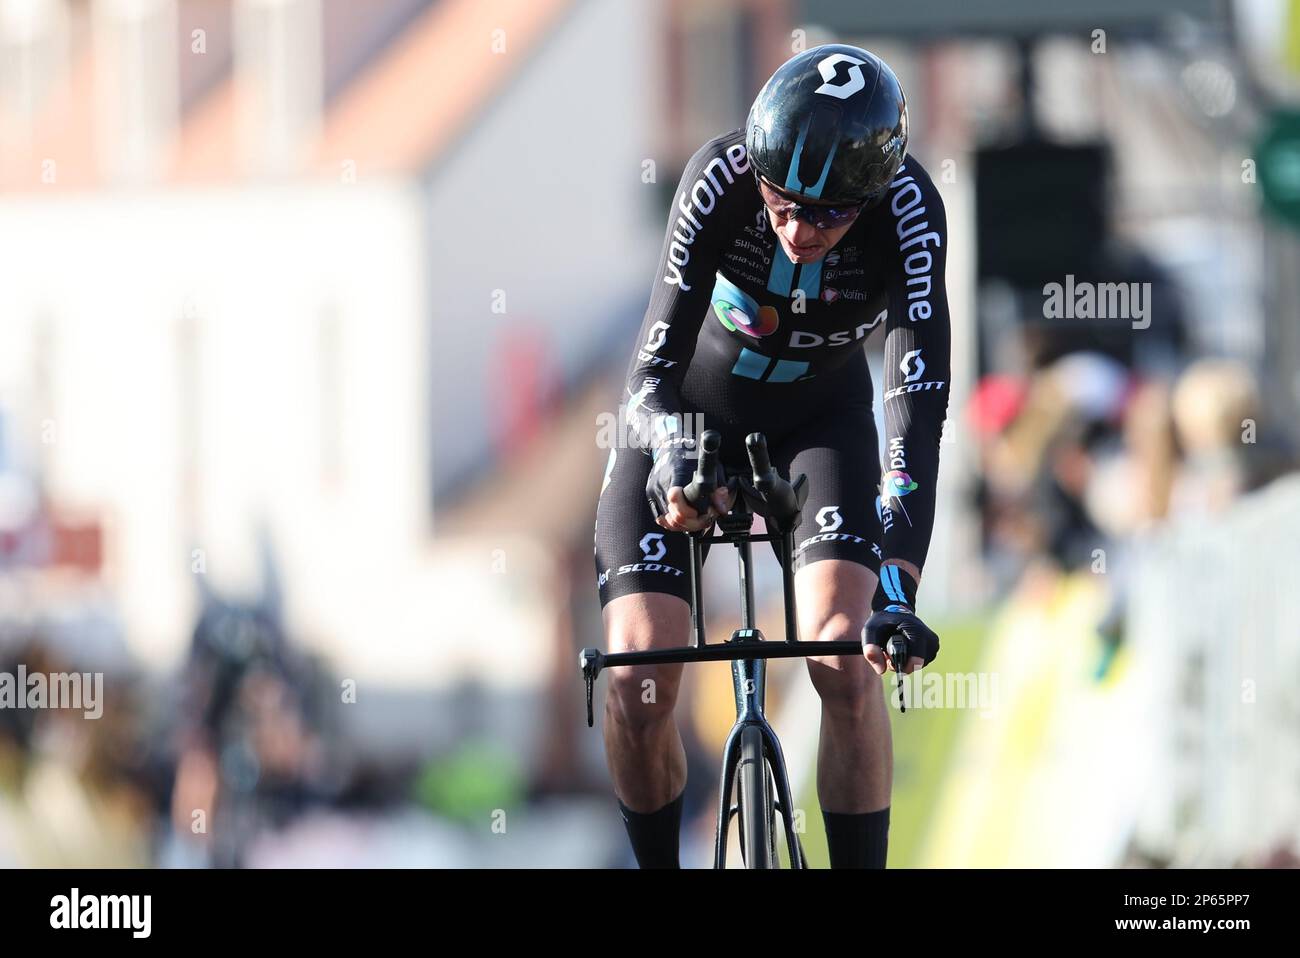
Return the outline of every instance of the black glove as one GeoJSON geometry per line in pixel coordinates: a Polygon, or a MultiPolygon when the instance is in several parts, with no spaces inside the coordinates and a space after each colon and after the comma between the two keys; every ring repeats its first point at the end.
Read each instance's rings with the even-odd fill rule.
{"type": "MultiPolygon", "coordinates": [[[[655,451],[655,459],[646,484],[646,495],[656,519],[668,513],[668,495],[671,488],[678,487],[686,488],[691,482],[698,464],[695,440],[690,438],[671,439],[655,451]]],[[[719,462],[715,475],[715,485],[720,488],[726,484],[725,474],[719,462]]],[[[701,515],[706,514],[711,504],[705,503],[703,509],[698,510],[701,515]]]]}
{"type": "Polygon", "coordinates": [[[864,651],[868,645],[876,645],[885,650],[892,636],[902,635],[906,642],[907,650],[902,662],[892,662],[896,672],[906,668],[907,660],[914,656],[922,658],[924,666],[930,664],[937,656],[940,644],[937,634],[927,626],[909,609],[901,605],[893,605],[884,610],[873,613],[863,629],[862,636],[864,651]]]}
{"type": "Polygon", "coordinates": [[[938,636],[916,616],[914,609],[917,583],[909,574],[892,563],[881,566],[880,586],[873,601],[873,614],[863,628],[862,637],[863,647],[874,644],[886,650],[889,640],[896,635],[901,635],[907,643],[907,653],[902,662],[893,662],[896,672],[906,667],[907,659],[914,656],[921,657],[925,666],[931,663],[937,655],[940,645],[938,636]]]}

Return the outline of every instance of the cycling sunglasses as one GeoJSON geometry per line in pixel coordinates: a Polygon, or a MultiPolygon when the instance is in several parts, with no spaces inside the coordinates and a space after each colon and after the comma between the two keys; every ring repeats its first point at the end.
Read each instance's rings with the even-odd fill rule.
{"type": "Polygon", "coordinates": [[[762,200],[776,216],[783,219],[794,218],[802,220],[819,229],[832,229],[845,226],[852,222],[864,209],[873,204],[874,197],[870,197],[861,203],[851,206],[805,205],[793,201],[778,192],[760,176],[756,176],[762,200]]]}

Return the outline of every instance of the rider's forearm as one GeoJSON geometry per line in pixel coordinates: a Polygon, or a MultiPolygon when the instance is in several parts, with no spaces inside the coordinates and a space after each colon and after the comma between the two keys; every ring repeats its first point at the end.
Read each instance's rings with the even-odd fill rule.
{"type": "Polygon", "coordinates": [[[920,568],[911,562],[903,559],[889,558],[882,561],[882,566],[889,565],[894,565],[911,576],[913,580],[919,584],[921,577],[921,572],[920,568]]]}
{"type": "Polygon", "coordinates": [[[900,239],[898,269],[890,291],[883,366],[884,460],[881,493],[882,549],[884,557],[907,560],[919,571],[926,558],[934,521],[942,431],[950,392],[950,320],[945,285],[947,233],[943,200],[928,178],[910,170],[906,162],[893,186],[896,192],[891,208],[899,213],[894,229],[900,239]]]}
{"type": "Polygon", "coordinates": [[[882,561],[877,589],[872,599],[872,608],[876,611],[886,610],[891,611],[914,611],[916,607],[916,596],[919,584],[920,570],[915,564],[905,560],[892,558],[882,561]]]}

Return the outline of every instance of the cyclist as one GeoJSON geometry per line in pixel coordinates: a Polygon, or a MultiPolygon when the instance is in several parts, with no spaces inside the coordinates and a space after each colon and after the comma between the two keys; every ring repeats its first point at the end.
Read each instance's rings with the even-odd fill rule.
{"type": "MultiPolygon", "coordinates": [[[[723,434],[723,463],[745,468],[744,435],[765,432],[775,467],[788,477],[805,472],[810,490],[796,544],[796,590],[801,638],[854,641],[865,628],[866,656],[809,658],[809,671],[822,705],[817,784],[833,867],[885,867],[893,753],[882,683],[868,680],[892,664],[908,673],[934,659],[939,639],[915,616],[916,593],[931,536],[941,428],[947,409],[950,334],[944,279],[947,237],[943,201],[921,164],[906,154],[908,125],[905,98],[893,70],[866,49],[825,44],[797,55],[780,67],[756,96],[745,127],[711,139],[691,157],[676,193],[649,304],[626,380],[626,407],[633,448],[611,450],[598,505],[594,553],[608,650],[627,651],[688,645],[690,628],[687,532],[706,528],[731,505],[722,487],[705,515],[698,514],[683,498],[695,465],[691,434],[712,427],[723,434]],[[864,341],[879,325],[885,327],[884,410],[887,430],[883,479],[864,341]],[[888,663],[882,645],[901,626],[913,639],[908,663],[888,663]]],[[[676,867],[686,760],[673,715],[681,665],[612,670],[604,726],[607,761],[634,853],[641,867],[676,867]]]]}

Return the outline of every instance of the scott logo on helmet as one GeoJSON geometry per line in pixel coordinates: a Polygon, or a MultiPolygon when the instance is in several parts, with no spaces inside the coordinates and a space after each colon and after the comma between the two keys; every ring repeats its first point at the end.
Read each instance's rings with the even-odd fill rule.
{"type": "Polygon", "coordinates": [[[790,58],[770,77],[751,106],[746,123],[747,157],[752,167],[767,181],[832,206],[858,206],[870,201],[878,202],[893,183],[907,150],[907,103],[895,73],[878,57],[863,48],[844,44],[829,44],[808,49],[790,58]]]}
{"type": "Polygon", "coordinates": [[[865,78],[861,67],[866,65],[866,61],[843,53],[836,53],[818,62],[817,68],[824,81],[814,92],[840,99],[846,99],[865,88],[865,78]],[[833,83],[837,78],[837,66],[845,63],[850,64],[843,77],[848,82],[833,83]]]}

